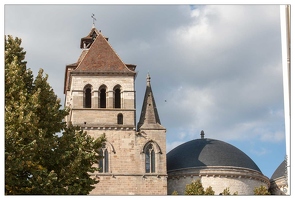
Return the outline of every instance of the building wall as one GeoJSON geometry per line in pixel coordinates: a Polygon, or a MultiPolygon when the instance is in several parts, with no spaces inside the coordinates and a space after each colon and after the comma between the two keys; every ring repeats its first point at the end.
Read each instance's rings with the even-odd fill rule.
{"type": "Polygon", "coordinates": [[[83,108],[83,93],[84,87],[88,84],[92,86],[92,108],[99,108],[98,102],[99,96],[99,88],[104,85],[106,86],[107,98],[107,108],[113,108],[114,88],[120,84],[121,88],[122,108],[127,109],[134,109],[135,107],[134,101],[135,95],[134,76],[118,76],[114,75],[112,76],[96,75],[98,76],[91,75],[87,76],[83,75],[76,75],[72,76],[70,89],[71,93],[71,98],[67,100],[72,101],[72,108],[83,108]]]}
{"type": "Polygon", "coordinates": [[[91,191],[90,195],[167,195],[167,180],[165,176],[143,176],[135,174],[128,176],[120,175],[110,176],[112,175],[106,176],[100,176],[99,179],[101,181],[97,184],[95,189],[91,191]]]}
{"type": "Polygon", "coordinates": [[[178,194],[184,194],[185,189],[186,185],[191,183],[196,180],[201,179],[202,184],[204,188],[205,189],[211,186],[216,195],[218,195],[223,192],[225,188],[229,187],[230,193],[232,194],[238,191],[238,195],[253,195],[254,193],[254,189],[255,187],[259,187],[262,185],[268,187],[267,184],[258,180],[245,178],[232,177],[234,178],[226,177],[228,178],[222,177],[216,177],[218,176],[212,177],[213,176],[207,177],[203,177],[193,176],[191,177],[185,177],[187,178],[182,177],[181,178],[172,180],[168,179],[168,194],[172,194],[173,191],[177,191],[178,194]]]}
{"type": "Polygon", "coordinates": [[[166,151],[165,142],[163,143],[165,136],[165,132],[152,133],[145,136],[140,135],[134,130],[127,130],[127,128],[113,130],[115,129],[94,130],[90,128],[86,130],[88,134],[95,138],[104,133],[107,139],[107,143],[109,150],[109,173],[100,173],[98,172],[94,174],[100,181],[95,187],[96,187],[90,194],[103,195],[126,195],[130,194],[141,195],[166,195],[167,193],[166,155],[166,151]],[[145,155],[143,151],[145,145],[150,142],[151,142],[159,146],[159,151],[155,145],[156,170],[155,173],[145,173],[145,155]]]}
{"type": "Polygon", "coordinates": [[[131,194],[138,195],[167,195],[166,151],[166,130],[147,130],[140,134],[136,131],[135,112],[136,114],[135,103],[134,76],[117,76],[74,75],[72,78],[70,88],[66,95],[66,103],[71,109],[70,115],[66,121],[71,121],[74,125],[78,125],[91,136],[94,138],[100,137],[104,133],[107,140],[106,145],[109,155],[109,167],[108,172],[96,172],[92,175],[100,180],[90,195],[127,195],[131,194]],[[151,142],[155,150],[155,163],[156,169],[154,173],[145,173],[145,158],[144,147],[151,142]],[[83,108],[83,93],[84,87],[90,83],[92,90],[92,108],[83,108]],[[99,88],[104,84],[107,88],[107,108],[99,108],[99,88]],[[116,85],[121,85],[121,108],[114,108],[113,103],[114,95],[113,90],[116,85]],[[117,117],[119,113],[123,114],[123,124],[117,124],[117,117]]]}
{"type": "Polygon", "coordinates": [[[71,120],[73,124],[81,126],[92,127],[103,127],[107,126],[112,127],[116,127],[120,129],[121,125],[118,125],[117,121],[117,117],[119,113],[123,114],[123,125],[121,126],[126,126],[134,128],[135,127],[134,122],[135,110],[133,109],[128,110],[124,109],[100,109],[90,108],[88,109],[72,109],[72,113],[71,120]]]}
{"type": "Polygon", "coordinates": [[[280,177],[274,180],[271,180],[271,183],[270,188],[271,194],[276,195],[284,195],[288,194],[288,188],[289,190],[287,183],[287,181],[285,177],[280,177]]]}
{"type": "Polygon", "coordinates": [[[112,75],[108,76],[104,75],[73,75],[71,79],[70,90],[71,91],[67,91],[66,98],[66,106],[70,107],[71,111],[70,115],[66,120],[71,122],[76,125],[80,125],[87,124],[88,127],[92,126],[93,127],[113,126],[117,126],[117,117],[119,113],[123,114],[123,125],[135,128],[135,117],[136,113],[135,106],[134,76],[124,76],[112,75]],[[91,85],[91,108],[84,108],[84,89],[86,85],[91,85]],[[121,108],[114,108],[114,87],[119,86],[121,87],[121,108]],[[99,89],[102,85],[106,87],[106,108],[100,108],[99,104],[100,94],[99,89]]]}
{"type": "Polygon", "coordinates": [[[172,194],[173,191],[177,191],[178,194],[184,194],[185,189],[186,185],[191,183],[196,180],[200,179],[202,184],[205,189],[211,186],[216,195],[222,193],[225,188],[229,187],[230,193],[232,194],[238,191],[238,195],[253,195],[255,187],[259,187],[262,185],[268,188],[269,187],[269,183],[268,179],[261,174],[256,173],[258,172],[253,172],[253,170],[242,169],[238,169],[228,170],[224,169],[223,170],[221,166],[218,170],[218,168],[202,170],[197,169],[197,170],[192,169],[188,170],[180,170],[176,173],[168,173],[168,194],[172,194]]]}

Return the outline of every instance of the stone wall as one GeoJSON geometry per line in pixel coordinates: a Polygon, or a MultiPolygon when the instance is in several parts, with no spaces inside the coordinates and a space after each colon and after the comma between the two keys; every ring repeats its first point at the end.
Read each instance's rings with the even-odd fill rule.
{"type": "Polygon", "coordinates": [[[288,190],[289,190],[287,181],[285,177],[283,176],[284,177],[280,177],[274,180],[271,180],[270,190],[273,195],[284,195],[289,194],[288,190]]]}
{"type": "Polygon", "coordinates": [[[122,126],[135,127],[134,121],[135,111],[134,109],[129,110],[123,109],[94,109],[90,108],[88,109],[72,109],[72,113],[71,120],[73,124],[81,126],[92,127],[103,127],[107,126],[110,127],[115,127],[119,128],[122,125],[118,125],[117,120],[118,115],[120,112],[123,116],[123,122],[122,126]]]}
{"type": "MultiPolygon", "coordinates": [[[[91,193],[93,195],[167,195],[167,189],[166,154],[166,130],[147,130],[143,133],[139,134],[136,130],[135,113],[136,115],[135,104],[135,100],[134,77],[127,75],[103,75],[101,74],[96,76],[92,74],[73,74],[70,86],[70,90],[66,94],[66,105],[71,108],[70,116],[65,120],[70,121],[75,125],[78,125],[91,136],[95,138],[105,134],[107,140],[105,147],[108,153],[108,167],[106,171],[93,173],[92,176],[96,177],[100,181],[91,193]],[[146,159],[144,149],[148,144],[152,144],[155,151],[155,172],[150,173],[146,173],[146,159]],[[91,108],[84,108],[84,87],[91,84],[91,108]],[[121,94],[121,108],[114,108],[114,89],[120,86],[121,94]],[[106,108],[99,108],[100,88],[102,87],[106,89],[106,108]],[[123,124],[118,124],[117,117],[120,112],[123,116],[123,124]]],[[[99,161],[96,162],[98,167],[99,161]]]]}
{"type": "Polygon", "coordinates": [[[177,191],[179,195],[184,193],[186,185],[191,183],[196,180],[200,179],[204,188],[211,186],[216,196],[223,192],[224,189],[228,187],[231,193],[238,192],[238,195],[253,195],[255,187],[259,187],[262,185],[268,188],[269,186],[269,182],[268,178],[264,176],[260,173],[256,171],[247,169],[231,167],[219,167],[219,169],[215,167],[211,169],[209,167],[205,169],[186,169],[171,173],[168,173],[168,194],[172,194],[173,191],[177,191]]]}
{"type": "Polygon", "coordinates": [[[99,136],[104,133],[107,139],[107,146],[109,154],[109,173],[94,173],[93,176],[96,176],[100,181],[96,186],[96,187],[90,194],[103,195],[126,195],[131,194],[140,195],[166,195],[167,193],[166,155],[165,136],[165,131],[159,132],[157,135],[154,131],[150,135],[148,131],[146,136],[139,135],[135,130],[117,129],[118,130],[108,129],[100,130],[86,129],[87,133],[94,138],[100,137],[99,136]],[[145,173],[145,155],[143,151],[145,145],[151,141],[155,146],[155,150],[156,169],[155,173],[145,173]]]}
{"type": "Polygon", "coordinates": [[[135,95],[134,76],[114,76],[116,75],[111,76],[97,75],[98,76],[90,75],[89,76],[83,75],[72,75],[70,89],[70,91],[67,91],[66,98],[66,104],[67,106],[71,105],[71,108],[83,108],[84,94],[84,87],[87,85],[91,85],[92,104],[91,108],[99,108],[99,89],[102,85],[106,87],[106,91],[107,101],[106,99],[107,108],[114,108],[114,89],[116,86],[120,86],[121,92],[121,108],[126,109],[135,109],[135,95]]]}
{"type": "Polygon", "coordinates": [[[95,189],[91,191],[90,195],[167,195],[167,180],[166,176],[143,176],[136,174],[132,175],[116,175],[98,176],[99,183],[95,185],[95,189]]]}

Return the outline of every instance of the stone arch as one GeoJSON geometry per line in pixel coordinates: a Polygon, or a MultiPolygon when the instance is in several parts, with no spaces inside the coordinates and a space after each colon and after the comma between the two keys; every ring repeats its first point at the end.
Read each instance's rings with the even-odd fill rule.
{"type": "Polygon", "coordinates": [[[141,154],[142,152],[143,154],[146,150],[146,148],[150,145],[148,144],[152,144],[155,150],[155,153],[162,154],[162,151],[160,147],[157,142],[153,141],[154,140],[149,140],[147,143],[146,142],[142,148],[141,154]]]}
{"type": "Polygon", "coordinates": [[[86,108],[91,108],[92,106],[92,98],[93,86],[90,84],[86,84],[83,89],[83,107],[86,108]]]}
{"type": "Polygon", "coordinates": [[[102,158],[100,158],[98,162],[99,172],[102,173],[110,173],[112,170],[112,157],[111,155],[116,153],[114,148],[113,146],[110,142],[106,141],[101,145],[103,146],[99,149],[99,153],[102,158]]]}
{"type": "Polygon", "coordinates": [[[121,85],[117,84],[116,87],[115,85],[113,89],[114,93],[114,108],[122,108],[122,97],[121,92],[122,94],[122,89],[121,85]]]}
{"type": "Polygon", "coordinates": [[[99,108],[106,108],[107,106],[107,86],[103,84],[103,86],[102,84],[99,88],[99,92],[98,105],[99,108]]]}
{"type": "Polygon", "coordinates": [[[121,113],[120,112],[117,116],[117,124],[123,125],[123,114],[121,113]]]}
{"type": "Polygon", "coordinates": [[[113,145],[109,142],[107,141],[104,142],[104,143],[107,149],[111,152],[115,154],[116,152],[113,145]]]}
{"type": "Polygon", "coordinates": [[[144,144],[142,148],[142,151],[144,168],[143,168],[145,173],[157,173],[159,170],[159,163],[160,155],[158,154],[162,154],[162,152],[160,146],[155,141],[151,140],[150,140],[144,144]]]}

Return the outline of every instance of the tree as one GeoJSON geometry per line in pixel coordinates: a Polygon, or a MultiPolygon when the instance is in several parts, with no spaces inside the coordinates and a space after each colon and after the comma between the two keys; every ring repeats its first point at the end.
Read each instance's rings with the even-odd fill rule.
{"type": "Polygon", "coordinates": [[[262,185],[259,187],[255,187],[254,190],[254,195],[270,195],[271,193],[267,190],[269,189],[262,185]]]}
{"type": "Polygon", "coordinates": [[[178,192],[174,190],[171,195],[178,195],[178,192]]]}
{"type": "Polygon", "coordinates": [[[215,193],[210,185],[208,188],[207,187],[204,193],[206,195],[214,195],[215,193]]]}
{"type": "MultiPolygon", "coordinates": [[[[223,192],[219,194],[221,195],[231,195],[229,188],[230,187],[226,187],[223,191],[223,192]]],[[[238,192],[237,191],[232,194],[234,195],[238,195],[238,192]]]]}
{"type": "Polygon", "coordinates": [[[95,140],[89,136],[78,127],[74,127],[70,124],[67,126],[63,119],[68,115],[68,109],[61,109],[60,101],[47,81],[48,75],[43,76],[42,68],[35,79],[33,78],[32,71],[26,68],[25,55],[26,53],[21,46],[21,39],[8,36],[5,40],[5,194],[88,194],[93,188],[93,184],[99,182],[89,175],[98,169],[93,165],[98,161],[99,157],[98,150],[105,141],[105,137],[103,136],[95,140]],[[57,133],[62,132],[62,136],[57,136],[57,133]]]}
{"type": "Polygon", "coordinates": [[[200,180],[195,180],[197,181],[193,181],[191,184],[187,184],[185,190],[185,195],[204,195],[204,189],[200,180]]]}
{"type": "Polygon", "coordinates": [[[205,190],[207,191],[204,191],[204,187],[203,187],[201,182],[199,178],[198,180],[194,181],[190,184],[187,184],[185,190],[185,195],[214,195],[215,192],[213,191],[211,186],[210,186],[205,190]]]}
{"type": "Polygon", "coordinates": [[[225,188],[221,194],[224,195],[230,195],[229,187],[225,188]]]}

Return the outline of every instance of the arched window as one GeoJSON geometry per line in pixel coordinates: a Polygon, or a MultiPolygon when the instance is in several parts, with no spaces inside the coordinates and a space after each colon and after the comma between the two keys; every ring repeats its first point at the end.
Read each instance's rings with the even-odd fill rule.
{"type": "Polygon", "coordinates": [[[146,147],[145,152],[145,172],[148,173],[154,173],[155,171],[155,152],[152,144],[150,144],[146,147]]]}
{"type": "Polygon", "coordinates": [[[106,89],[104,88],[103,87],[100,91],[100,108],[106,108],[106,89]]]}
{"type": "Polygon", "coordinates": [[[99,153],[100,156],[102,156],[102,158],[100,158],[99,163],[99,172],[102,173],[108,173],[109,171],[109,154],[108,150],[105,145],[104,143],[103,146],[100,150],[99,153]]]}
{"type": "Polygon", "coordinates": [[[92,88],[91,90],[91,85],[86,85],[84,88],[84,108],[91,108],[91,94],[92,88]]]}
{"type": "Polygon", "coordinates": [[[114,103],[115,106],[113,107],[117,108],[121,108],[121,92],[120,88],[116,87],[117,88],[113,91],[115,92],[114,103]]]}
{"type": "Polygon", "coordinates": [[[117,124],[123,124],[123,114],[121,113],[119,113],[117,117],[117,124]]]}

